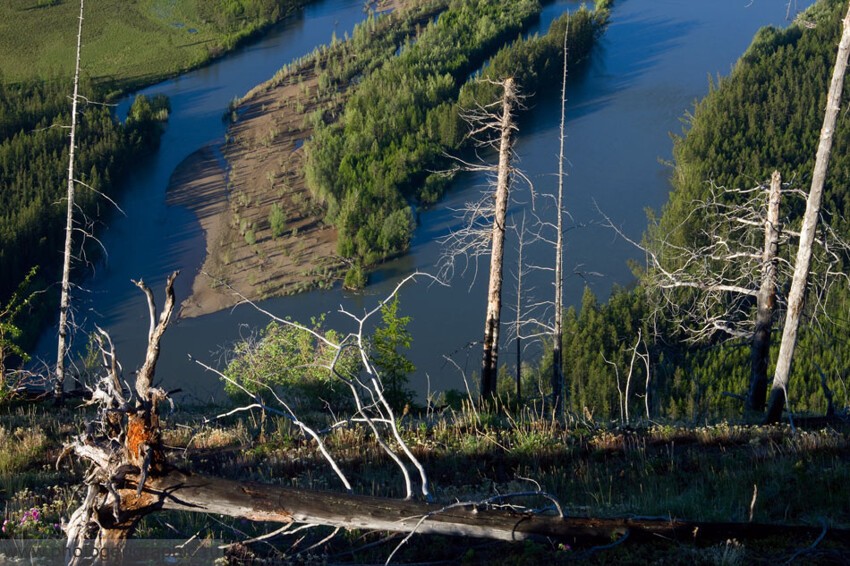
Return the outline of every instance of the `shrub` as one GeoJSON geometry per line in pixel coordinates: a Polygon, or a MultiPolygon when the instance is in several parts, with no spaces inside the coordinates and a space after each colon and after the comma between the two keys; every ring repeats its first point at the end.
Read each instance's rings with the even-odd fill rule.
{"type": "MultiPolygon", "coordinates": [[[[226,376],[250,391],[271,395],[267,387],[273,387],[293,410],[321,410],[327,401],[335,410],[348,404],[348,389],[329,369],[337,351],[308,330],[289,325],[272,322],[260,334],[237,343],[232,352],[232,358],[225,371],[226,376]]],[[[353,350],[348,354],[344,354],[337,363],[337,370],[344,375],[350,375],[358,370],[358,358],[353,350]]],[[[325,331],[322,327],[323,319],[313,319],[312,331],[336,343],[340,338],[333,330],[325,331]]],[[[239,387],[228,382],[224,389],[233,396],[245,395],[239,387]]]]}
{"type": "Polygon", "coordinates": [[[273,204],[269,213],[268,219],[273,238],[276,238],[282,236],[286,229],[286,215],[280,206],[277,203],[273,204]]]}

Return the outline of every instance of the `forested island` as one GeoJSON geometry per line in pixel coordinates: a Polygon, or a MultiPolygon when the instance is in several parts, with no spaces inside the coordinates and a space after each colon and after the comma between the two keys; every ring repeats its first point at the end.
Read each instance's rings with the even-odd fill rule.
{"type": "MultiPolygon", "coordinates": [[[[218,360],[191,359],[224,385],[226,402],[177,405],[169,375],[155,373],[161,350],[177,320],[246,301],[329,286],[341,278],[349,289],[368,288],[369,271],[408,251],[418,214],[450,193],[458,162],[499,160],[498,177],[521,178],[521,164],[509,163],[509,141],[526,123],[513,120],[514,84],[529,97],[557,89],[564,108],[568,73],[579,71],[618,12],[607,0],[565,11],[543,35],[526,33],[543,8],[536,0],[412,0],[391,2],[389,11],[368,13],[354,31],[287,65],[226,109],[227,138],[190,155],[172,174],[166,199],[197,214],[206,239],[206,259],[188,300],[175,294],[176,270],[165,281],[165,293],[134,280],[147,305],[145,357],[139,368],[125,367],[107,329],[96,328],[71,363],[76,389],[45,400],[33,383],[50,375],[25,367],[20,328],[56,311],[48,290],[57,278],[70,121],[67,80],[38,68],[0,83],[0,358],[0,502],[4,503],[0,555],[49,552],[76,566],[101,553],[154,553],[153,539],[164,539],[171,557],[298,563],[748,563],[842,563],[850,549],[848,392],[846,388],[850,242],[847,89],[840,95],[850,47],[850,9],[846,0],[818,0],[783,29],[763,28],[728,76],[710,79],[709,93],[685,115],[683,132],[673,136],[669,199],[640,234],[628,234],[600,210],[600,222],[639,250],[632,283],[601,301],[587,287],[579,307],[552,301],[564,323],[516,320],[515,340],[533,333],[543,351],[500,362],[495,391],[488,391],[477,370],[464,375],[465,390],[414,392],[409,351],[417,346],[398,289],[416,279],[449,285],[431,274],[409,274],[386,296],[341,309],[355,329],[345,335],[319,316],[307,323],[264,309],[269,324],[221,348],[218,360]],[[476,151],[477,126],[464,118],[475,108],[491,109],[494,154],[476,151]],[[801,323],[788,382],[777,386],[787,329],[801,323]],[[799,269],[806,238],[811,237],[811,262],[799,269]],[[812,201],[825,169],[822,203],[812,201]]],[[[152,2],[99,6],[93,22],[114,10],[132,11],[138,32],[206,34],[205,57],[181,59],[174,68],[140,50],[134,72],[110,78],[83,73],[83,98],[109,100],[126,88],[200,64],[264,29],[302,2],[239,0],[152,2]]],[[[94,237],[125,176],[156,151],[170,112],[167,98],[138,96],[121,123],[105,105],[87,104],[77,117],[78,228],[94,237]]],[[[546,237],[506,231],[505,219],[487,208],[485,241],[546,237]]],[[[0,8],[58,15],[67,3],[38,0],[0,8]]],[[[76,258],[97,254],[95,247],[76,244],[76,258]]],[[[547,216],[538,224],[551,232],[555,222],[547,216]]]]}
{"type": "Polygon", "coordinates": [[[521,33],[542,10],[537,1],[512,3],[508,9],[497,2],[403,2],[400,9],[380,17],[371,16],[356,27],[350,39],[338,40],[281,69],[272,80],[247,94],[231,108],[232,123],[223,152],[230,166],[226,178],[204,151],[190,159],[173,180],[172,197],[193,207],[193,179],[210,178],[201,172],[206,164],[229,200],[215,215],[201,214],[207,233],[207,259],[182,312],[191,317],[235,304],[234,290],[252,299],[295,293],[317,286],[326,287],[343,274],[346,286],[359,289],[366,284],[368,271],[381,261],[406,252],[415,224],[415,211],[438,200],[452,178],[453,158],[470,149],[469,126],[462,118],[463,110],[492,103],[498,94],[489,82],[512,74],[527,95],[555,86],[559,77],[565,30],[569,23],[568,47],[573,65],[580,65],[607,21],[609,10],[607,2],[597,2],[593,10],[582,8],[557,19],[545,35],[523,38],[521,33]]]}

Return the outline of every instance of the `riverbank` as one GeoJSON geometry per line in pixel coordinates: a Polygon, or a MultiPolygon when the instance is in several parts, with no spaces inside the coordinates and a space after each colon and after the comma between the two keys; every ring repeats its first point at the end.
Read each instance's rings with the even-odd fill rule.
{"type": "Polygon", "coordinates": [[[168,204],[184,206],[195,213],[205,233],[206,257],[193,283],[191,296],[182,304],[181,317],[193,317],[211,313],[237,304],[243,297],[254,300],[300,292],[312,288],[330,286],[340,270],[341,262],[335,255],[336,230],[322,222],[324,210],[311,197],[304,183],[302,142],[313,132],[304,118],[316,109],[316,103],[307,102],[318,88],[317,78],[306,69],[301,69],[292,83],[258,91],[239,106],[237,121],[230,126],[225,144],[219,148],[205,147],[188,157],[171,178],[168,191],[168,204]],[[279,211],[277,219],[272,218],[273,207],[279,211]],[[214,155],[220,149],[223,158],[214,155]]]}
{"type": "MultiPolygon", "coordinates": [[[[340,115],[348,98],[349,85],[321,89],[316,71],[329,64],[334,55],[326,47],[283,69],[271,79],[250,90],[232,109],[225,143],[219,148],[206,147],[187,159],[168,184],[169,203],[186,206],[196,214],[205,232],[206,257],[193,283],[191,296],[182,304],[181,316],[188,318],[207,314],[233,306],[245,298],[255,300],[298,293],[315,288],[329,288],[342,274],[347,263],[337,255],[337,230],[325,221],[326,209],[307,189],[303,143],[313,135],[315,120],[340,115]],[[224,161],[217,163],[208,156],[220,148],[224,161]],[[205,198],[219,204],[206,207],[205,198]]],[[[398,12],[416,3],[394,0],[380,3],[378,9],[398,12]]]]}

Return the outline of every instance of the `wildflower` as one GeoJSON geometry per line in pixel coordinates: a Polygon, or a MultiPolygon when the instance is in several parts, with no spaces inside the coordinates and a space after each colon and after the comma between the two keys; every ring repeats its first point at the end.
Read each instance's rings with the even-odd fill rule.
{"type": "Polygon", "coordinates": [[[36,508],[31,508],[27,511],[25,511],[20,520],[20,524],[23,525],[29,522],[37,523],[40,519],[40,511],[36,508]]]}
{"type": "Polygon", "coordinates": [[[7,532],[7,525],[9,522],[9,520],[8,519],[4,519],[2,526],[2,532],[5,533],[7,532]]]}

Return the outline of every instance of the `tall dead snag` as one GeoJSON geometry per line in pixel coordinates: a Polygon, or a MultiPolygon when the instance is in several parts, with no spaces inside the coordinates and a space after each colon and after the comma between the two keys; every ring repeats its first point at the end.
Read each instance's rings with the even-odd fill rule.
{"type": "Polygon", "coordinates": [[[765,240],[762,261],[762,276],[761,283],[757,296],[757,310],[755,326],[752,339],[751,356],[751,373],[750,386],[746,400],[746,409],[754,411],[764,411],[766,399],[770,342],[776,301],[777,261],[781,229],[779,212],[781,196],[781,176],[777,170],[772,174],[765,223],[765,240]]]}
{"type": "Polygon", "coordinates": [[[568,57],[569,20],[567,20],[567,28],[565,32],[563,49],[564,53],[562,80],[561,117],[559,133],[559,158],[556,231],[555,286],[553,348],[553,364],[551,381],[552,389],[552,404],[555,414],[560,414],[563,409],[564,376],[563,372],[562,345],[563,334],[562,325],[563,297],[563,228],[564,156],[566,95],[566,85],[568,57]]]}
{"type": "Polygon", "coordinates": [[[843,30],[837,53],[832,77],[827,97],[825,112],[811,185],[804,214],[791,288],[787,299],[788,304],[784,329],[766,417],[767,422],[779,422],[786,399],[792,359],[796,345],[798,328],[802,312],[812,257],[812,251],[819,214],[823,190],[832,146],[833,136],[841,99],[844,78],[850,53],[850,5],[843,21],[843,30]]]}
{"type": "Polygon", "coordinates": [[[67,191],[67,203],[65,235],[59,318],[57,354],[54,389],[54,396],[57,402],[61,402],[63,397],[65,376],[65,360],[67,349],[68,321],[68,313],[70,306],[70,267],[74,221],[73,217],[75,193],[74,167],[75,163],[77,112],[81,51],[81,43],[84,8],[84,0],[81,0],[79,18],[72,103],[67,191]]]}
{"type": "Polygon", "coordinates": [[[515,86],[512,78],[508,78],[503,81],[502,112],[501,116],[499,158],[495,196],[495,212],[493,221],[490,272],[484,334],[481,379],[481,401],[487,401],[496,395],[500,317],[503,270],[504,240],[506,228],[506,214],[510,188],[511,167],[510,163],[512,139],[512,133],[515,128],[512,113],[516,98],[515,86]]]}

